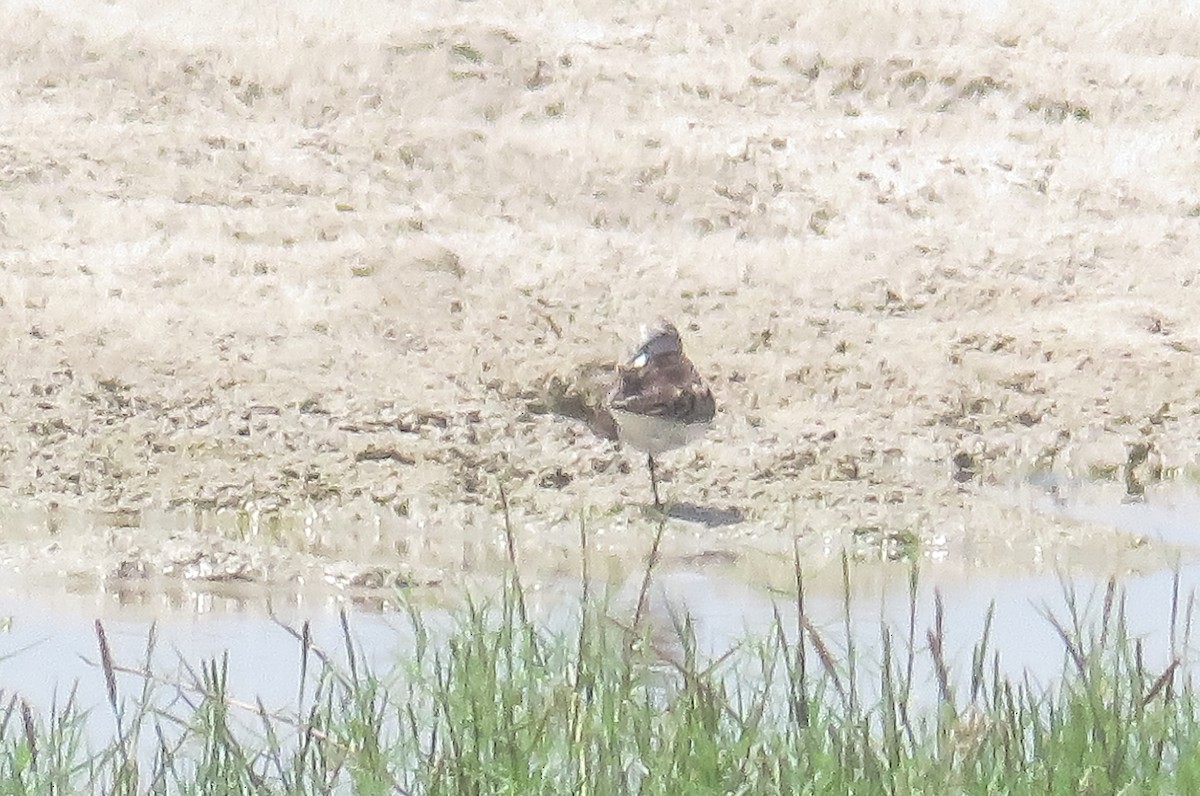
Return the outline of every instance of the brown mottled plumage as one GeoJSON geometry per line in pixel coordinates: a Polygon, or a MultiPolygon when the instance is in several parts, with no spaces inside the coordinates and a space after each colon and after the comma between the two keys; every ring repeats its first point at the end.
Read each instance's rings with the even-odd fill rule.
{"type": "Polygon", "coordinates": [[[702,436],[715,415],[715,403],[712,393],[683,351],[679,333],[671,323],[663,320],[650,330],[643,343],[628,364],[619,367],[617,382],[607,400],[616,423],[621,441],[647,453],[655,505],[660,506],[654,460],[655,455],[684,445],[702,436]]]}

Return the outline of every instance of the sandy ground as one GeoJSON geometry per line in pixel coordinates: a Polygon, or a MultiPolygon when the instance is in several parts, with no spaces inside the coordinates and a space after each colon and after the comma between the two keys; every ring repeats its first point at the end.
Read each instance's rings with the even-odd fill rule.
{"type": "Polygon", "coordinates": [[[760,2],[390,3],[363,0],[294,8],[219,0],[173,6],[117,0],[38,9],[0,1],[0,498],[0,554],[7,572],[56,573],[98,584],[156,578],[376,585],[447,581],[505,560],[501,488],[525,568],[544,577],[578,571],[583,526],[592,563],[616,574],[638,565],[654,532],[644,462],[562,415],[593,399],[605,367],[629,355],[643,321],[672,317],[720,403],[708,441],[664,457],[665,492],[679,504],[666,529],[665,554],[676,562],[724,562],[757,579],[784,578],[794,546],[814,565],[848,546],[859,557],[919,554],[957,566],[1024,569],[1078,562],[1139,569],[1173,554],[1163,544],[1026,510],[1007,491],[1027,478],[1108,478],[1125,489],[1200,473],[1200,390],[1192,373],[1200,338],[1195,282],[1200,271],[1200,19],[1175,8],[1015,5],[995,14],[960,5],[760,2]]]}

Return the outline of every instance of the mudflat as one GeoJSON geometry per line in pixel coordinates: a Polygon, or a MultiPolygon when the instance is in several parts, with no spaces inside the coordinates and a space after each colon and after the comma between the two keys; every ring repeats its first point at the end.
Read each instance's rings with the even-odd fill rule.
{"type": "Polygon", "coordinates": [[[1144,567],[1179,553],[1162,543],[1029,510],[1011,496],[1014,484],[1108,480],[1134,498],[1157,481],[1195,479],[1200,445],[1198,276],[1200,272],[1200,19],[1174,8],[1011,3],[997,14],[967,4],[754,2],[393,3],[364,0],[285,7],[214,0],[172,6],[122,0],[57,7],[8,3],[0,36],[0,551],[7,571],[105,581],[157,578],[376,585],[446,581],[505,561],[507,521],[524,567],[542,577],[577,571],[582,551],[612,573],[638,566],[657,528],[643,460],[583,424],[615,363],[633,351],[639,324],[670,317],[718,399],[718,417],[705,442],[662,457],[663,495],[673,502],[663,555],[682,562],[733,562],[758,578],[789,577],[791,558],[923,556],[961,568],[1144,567]]]}

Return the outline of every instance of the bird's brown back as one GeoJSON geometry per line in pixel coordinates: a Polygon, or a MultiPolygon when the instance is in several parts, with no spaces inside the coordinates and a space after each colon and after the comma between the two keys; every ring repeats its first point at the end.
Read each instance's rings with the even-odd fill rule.
{"type": "Polygon", "coordinates": [[[620,366],[616,385],[610,396],[610,405],[614,409],[640,415],[671,418],[687,423],[709,423],[715,415],[715,401],[710,390],[688,358],[681,351],[666,351],[652,356],[641,366],[620,366]]]}

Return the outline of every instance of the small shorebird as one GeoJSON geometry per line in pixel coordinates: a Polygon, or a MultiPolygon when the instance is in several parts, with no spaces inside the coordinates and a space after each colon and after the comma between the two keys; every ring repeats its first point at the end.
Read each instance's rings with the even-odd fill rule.
{"type": "Polygon", "coordinates": [[[683,446],[703,436],[715,414],[715,403],[712,393],[683,351],[680,336],[676,328],[666,320],[660,320],[644,334],[643,342],[628,364],[619,366],[617,382],[608,397],[609,408],[617,424],[619,440],[646,453],[655,507],[661,508],[655,468],[655,455],[683,446]]]}

